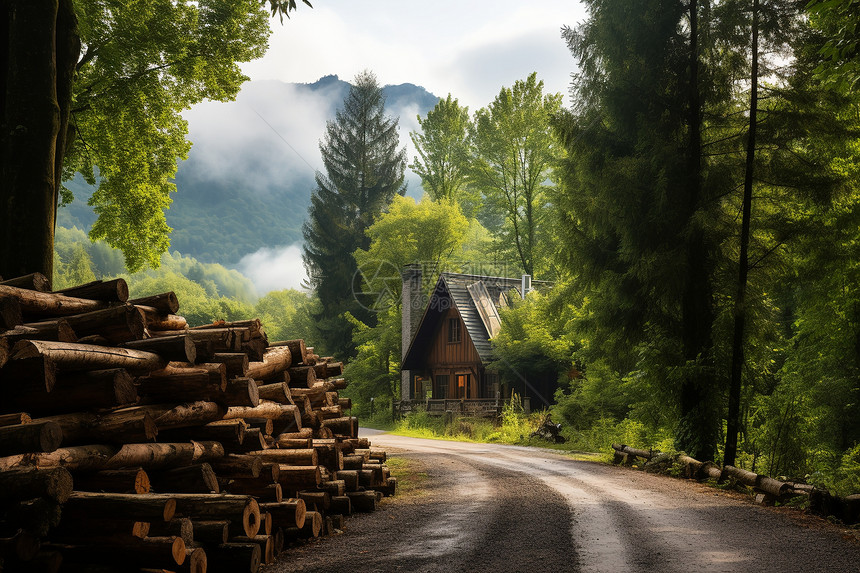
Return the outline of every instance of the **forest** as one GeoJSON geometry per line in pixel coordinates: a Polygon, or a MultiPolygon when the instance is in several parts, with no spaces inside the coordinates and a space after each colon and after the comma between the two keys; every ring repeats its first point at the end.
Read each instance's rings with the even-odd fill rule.
{"type": "MultiPolygon", "coordinates": [[[[273,337],[319,339],[321,352],[347,360],[356,407],[398,398],[401,350],[399,274],[383,271],[421,262],[429,289],[441,270],[533,276],[554,283],[551,289],[533,293],[504,312],[502,332],[491,342],[503,377],[527,370],[556,375],[559,385],[552,411],[569,435],[594,448],[615,441],[679,451],[771,475],[802,477],[840,492],[860,492],[860,110],[859,0],[686,0],[585,0],[588,18],[560,32],[571,53],[570,108],[534,74],[501,89],[493,101],[472,113],[451,93],[418,121],[420,129],[410,134],[418,155],[409,159],[396,138],[397,120],[385,114],[385,98],[372,72],[361,72],[319,141],[325,169],[316,176],[303,233],[310,292],[278,291],[257,299],[249,282],[236,271],[168,251],[163,211],[174,164],[150,173],[151,200],[141,214],[154,221],[146,238],[134,238],[134,226],[115,210],[137,183],[122,178],[124,159],[112,156],[108,137],[90,154],[72,148],[65,175],[78,171],[94,181],[96,167],[105,178],[93,200],[99,218],[88,236],[77,228],[58,228],[51,248],[55,288],[129,272],[134,296],[175,289],[190,323],[258,315],[273,337]],[[403,196],[406,165],[420,176],[426,196],[419,202],[403,196]]],[[[216,69],[225,76],[188,100],[237,89],[241,78],[216,69]]],[[[177,123],[162,151],[172,161],[188,151],[177,123]]],[[[259,13],[245,33],[260,43],[259,13]]],[[[91,127],[112,130],[101,115],[89,118],[91,127]]],[[[233,59],[256,57],[250,48],[233,59]]]]}

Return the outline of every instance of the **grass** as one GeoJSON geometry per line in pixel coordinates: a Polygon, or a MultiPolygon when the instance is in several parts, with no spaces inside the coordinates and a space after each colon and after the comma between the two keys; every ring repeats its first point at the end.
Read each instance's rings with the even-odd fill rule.
{"type": "Polygon", "coordinates": [[[421,469],[421,465],[414,460],[396,455],[392,455],[387,458],[386,463],[393,477],[397,478],[397,495],[413,497],[423,495],[426,491],[425,485],[429,475],[421,469]]]}

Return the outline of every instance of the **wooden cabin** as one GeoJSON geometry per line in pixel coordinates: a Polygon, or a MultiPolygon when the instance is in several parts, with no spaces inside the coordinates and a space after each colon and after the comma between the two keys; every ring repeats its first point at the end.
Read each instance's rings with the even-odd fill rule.
{"type": "Polygon", "coordinates": [[[491,338],[496,335],[501,327],[499,309],[507,304],[508,296],[521,297],[523,289],[528,289],[526,277],[516,279],[452,273],[442,273],[428,299],[420,296],[421,270],[411,266],[404,270],[403,347],[401,394],[403,400],[476,399],[496,399],[505,397],[497,372],[488,367],[492,359],[491,338]],[[421,303],[427,301],[420,316],[421,303]]]}

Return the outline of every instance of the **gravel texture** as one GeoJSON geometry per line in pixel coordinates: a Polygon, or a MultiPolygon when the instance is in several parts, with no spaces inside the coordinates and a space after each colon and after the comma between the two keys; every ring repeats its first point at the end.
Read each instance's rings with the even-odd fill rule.
{"type": "Polygon", "coordinates": [[[376,513],[348,517],[344,534],[293,546],[265,572],[385,572],[394,571],[439,572],[467,571],[486,572],[550,571],[617,572],[635,570],[669,572],[860,572],[860,544],[814,519],[805,525],[796,516],[754,505],[734,496],[697,483],[602,464],[577,461],[537,448],[425,440],[389,435],[370,436],[374,445],[411,459],[428,474],[424,491],[412,497],[385,499],[376,513]]]}

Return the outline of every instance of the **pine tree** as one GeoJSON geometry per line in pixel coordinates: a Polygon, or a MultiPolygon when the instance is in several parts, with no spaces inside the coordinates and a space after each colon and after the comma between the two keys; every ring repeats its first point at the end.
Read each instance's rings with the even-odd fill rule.
{"type": "Polygon", "coordinates": [[[317,317],[320,334],[327,353],[350,353],[351,327],[343,315],[347,310],[367,324],[372,321],[372,315],[361,299],[361,278],[352,254],[357,249],[367,249],[370,242],[364,231],[373,223],[374,218],[388,206],[396,194],[405,194],[404,176],[406,157],[405,147],[398,149],[398,121],[384,114],[385,97],[373,73],[366,71],[357,75],[342,107],[327,124],[324,138],[320,145],[325,171],[316,175],[316,187],[311,197],[308,219],[302,228],[305,244],[303,258],[311,285],[315,290],[323,307],[317,317]]]}

